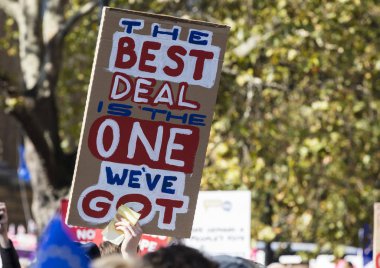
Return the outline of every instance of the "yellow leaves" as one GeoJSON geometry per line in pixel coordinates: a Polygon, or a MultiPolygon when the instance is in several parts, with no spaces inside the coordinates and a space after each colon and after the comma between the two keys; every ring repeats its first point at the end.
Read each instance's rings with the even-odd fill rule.
{"type": "Polygon", "coordinates": [[[328,110],[329,106],[327,101],[317,101],[313,102],[311,106],[313,110],[325,111],[328,110]]]}
{"type": "Polygon", "coordinates": [[[368,165],[369,164],[371,160],[371,156],[369,155],[364,155],[362,159],[363,164],[368,165]]]}
{"type": "Polygon", "coordinates": [[[380,60],[377,60],[375,63],[375,68],[378,72],[380,69],[380,60]]]}
{"type": "Polygon", "coordinates": [[[214,153],[221,156],[225,155],[228,151],[228,149],[229,149],[227,144],[225,143],[219,143],[214,149],[214,153]]]}
{"type": "Polygon", "coordinates": [[[243,86],[244,85],[253,79],[253,69],[249,69],[245,72],[243,72],[236,77],[236,81],[239,86],[243,86]]]}
{"type": "Polygon", "coordinates": [[[239,183],[241,171],[240,173],[241,168],[237,165],[231,165],[231,166],[227,168],[226,173],[226,182],[229,183],[239,183]]]}
{"type": "Polygon", "coordinates": [[[265,162],[263,158],[259,157],[255,160],[257,161],[254,161],[254,166],[253,168],[256,173],[257,173],[264,169],[265,167],[265,162]]]}
{"type": "Polygon", "coordinates": [[[15,19],[13,19],[9,17],[10,18],[7,18],[5,22],[5,26],[10,27],[12,27],[13,26],[15,21],[13,20],[15,19]]]}
{"type": "Polygon", "coordinates": [[[318,138],[308,138],[304,140],[304,142],[305,146],[312,152],[316,153],[317,152],[323,148],[325,147],[325,142],[322,141],[318,138]]]}
{"type": "Polygon", "coordinates": [[[258,233],[258,238],[259,240],[268,241],[272,241],[276,236],[276,234],[274,230],[271,226],[265,226],[265,227],[261,229],[258,233]]]}
{"type": "Polygon", "coordinates": [[[25,99],[22,97],[10,97],[5,99],[5,103],[6,107],[12,109],[16,108],[16,106],[23,105],[25,103],[25,99]]]}
{"type": "Polygon", "coordinates": [[[10,56],[16,56],[18,52],[18,51],[16,47],[12,47],[7,50],[7,54],[10,56]]]}
{"type": "Polygon", "coordinates": [[[289,61],[290,61],[294,60],[297,55],[298,55],[298,51],[294,49],[290,49],[288,52],[288,53],[287,57],[289,61]]]}

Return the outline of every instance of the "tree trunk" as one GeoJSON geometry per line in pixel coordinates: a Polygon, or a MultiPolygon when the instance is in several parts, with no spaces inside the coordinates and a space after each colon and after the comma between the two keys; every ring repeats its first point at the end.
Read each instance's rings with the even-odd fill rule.
{"type": "Polygon", "coordinates": [[[19,90],[13,90],[0,78],[0,85],[4,91],[8,90],[10,94],[5,102],[9,113],[19,121],[26,135],[24,139],[26,163],[30,171],[33,194],[32,211],[40,232],[49,221],[59,206],[59,200],[66,195],[71,184],[73,169],[74,171],[75,154],[65,154],[62,149],[59,133],[58,111],[56,103],[56,90],[62,63],[63,46],[65,37],[80,19],[91,12],[100,2],[96,0],[89,1],[82,6],[69,18],[65,19],[64,15],[65,7],[69,7],[67,0],[51,0],[47,1],[37,0],[0,0],[0,8],[8,15],[14,18],[17,23],[19,34],[19,54],[22,82],[19,90]]]}
{"type": "Polygon", "coordinates": [[[34,145],[29,138],[24,138],[25,146],[25,159],[30,173],[31,179],[31,186],[33,191],[33,195],[32,212],[38,228],[41,231],[45,225],[51,218],[58,207],[58,203],[55,197],[54,190],[48,183],[49,180],[43,164],[41,159],[35,149],[34,145]]]}

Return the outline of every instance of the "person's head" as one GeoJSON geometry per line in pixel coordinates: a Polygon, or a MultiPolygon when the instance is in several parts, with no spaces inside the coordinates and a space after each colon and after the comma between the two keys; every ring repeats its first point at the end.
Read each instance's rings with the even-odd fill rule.
{"type": "Polygon", "coordinates": [[[121,254],[121,247],[114,244],[108,241],[103,241],[99,246],[100,252],[102,257],[107,256],[113,255],[117,255],[121,254]]]}
{"type": "Polygon", "coordinates": [[[353,268],[354,267],[352,263],[351,262],[347,262],[345,267],[348,268],[353,268]]]}
{"type": "Polygon", "coordinates": [[[118,246],[108,241],[103,241],[105,242],[100,243],[99,247],[100,251],[100,255],[103,257],[106,256],[117,255],[121,254],[121,246],[118,246]]]}
{"type": "Polygon", "coordinates": [[[273,263],[269,265],[268,268],[284,268],[286,267],[282,264],[278,263],[273,263]]]}
{"type": "Polygon", "coordinates": [[[115,255],[111,256],[108,256],[96,259],[91,265],[91,268],[131,268],[132,266],[119,255],[115,255]]]}
{"type": "Polygon", "coordinates": [[[139,267],[144,268],[164,268],[168,267],[175,268],[217,268],[218,264],[214,262],[207,258],[197,250],[183,245],[173,245],[168,247],[160,249],[154,252],[149,253],[143,256],[143,257],[140,261],[139,267]]]}
{"type": "Polygon", "coordinates": [[[90,260],[93,260],[100,257],[101,255],[100,251],[97,245],[91,242],[82,244],[78,242],[77,244],[82,248],[86,255],[90,260]]]}
{"type": "Polygon", "coordinates": [[[239,257],[232,256],[226,255],[221,255],[217,256],[213,256],[215,257],[211,258],[219,264],[219,268],[265,268],[265,266],[255,262],[239,257]]]}

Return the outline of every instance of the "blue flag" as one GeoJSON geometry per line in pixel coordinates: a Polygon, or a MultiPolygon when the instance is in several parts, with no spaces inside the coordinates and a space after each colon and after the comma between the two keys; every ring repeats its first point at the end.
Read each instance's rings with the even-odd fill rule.
{"type": "Polygon", "coordinates": [[[41,238],[41,242],[37,254],[37,263],[32,267],[37,268],[88,268],[90,264],[90,260],[85,254],[82,248],[71,239],[69,235],[64,229],[61,222],[60,218],[56,215],[50,223],[44,232],[41,238]]]}
{"type": "Polygon", "coordinates": [[[19,153],[19,165],[17,171],[19,179],[21,179],[25,181],[30,181],[30,174],[26,164],[24,153],[24,147],[23,145],[19,145],[18,151],[19,153]]]}

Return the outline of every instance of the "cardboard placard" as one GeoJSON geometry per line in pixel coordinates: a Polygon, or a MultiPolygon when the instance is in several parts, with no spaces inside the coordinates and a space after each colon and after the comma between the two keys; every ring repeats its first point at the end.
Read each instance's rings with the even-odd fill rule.
{"type": "MultiPolygon", "coordinates": [[[[102,241],[103,243],[102,230],[100,229],[91,228],[83,227],[78,227],[65,224],[64,225],[66,229],[69,233],[70,233],[73,240],[79,242],[85,243],[92,242],[97,244],[98,246],[102,241]]],[[[68,200],[66,199],[62,199],[61,202],[60,214],[61,216],[62,222],[65,222],[66,217],[68,208],[68,200]]]]}
{"type": "Polygon", "coordinates": [[[372,265],[376,268],[380,268],[380,203],[375,203],[374,206],[374,224],[373,243],[373,259],[374,265],[372,265]]]}
{"type": "Polygon", "coordinates": [[[114,216],[119,205],[126,204],[142,215],[139,221],[145,233],[181,237],[190,237],[191,230],[204,161],[217,93],[227,36],[229,30],[227,26],[144,13],[110,8],[104,8],[103,13],[85,112],[69,207],[68,223],[72,225],[92,227],[104,227],[114,216]]]}
{"type": "Polygon", "coordinates": [[[171,238],[166,236],[162,236],[152,235],[143,234],[141,238],[139,243],[139,247],[140,251],[139,250],[139,255],[142,256],[148,253],[153,252],[163,247],[165,247],[169,245],[171,238]]]}

